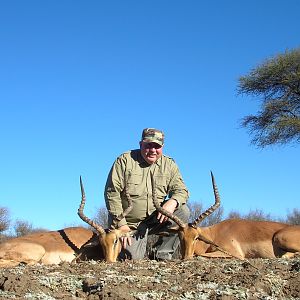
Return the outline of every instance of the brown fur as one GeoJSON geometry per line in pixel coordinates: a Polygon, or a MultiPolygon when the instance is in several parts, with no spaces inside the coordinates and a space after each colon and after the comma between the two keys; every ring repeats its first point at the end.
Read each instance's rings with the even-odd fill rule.
{"type": "Polygon", "coordinates": [[[17,265],[20,263],[34,264],[38,263],[47,264],[58,264],[64,262],[72,262],[75,258],[86,259],[105,259],[109,262],[115,262],[121,249],[119,238],[120,234],[119,230],[113,230],[101,236],[96,235],[93,231],[82,227],[69,227],[61,230],[35,233],[25,236],[14,238],[6,241],[0,244],[0,267],[8,267],[17,265]]]}
{"type": "Polygon", "coordinates": [[[294,226],[283,223],[264,221],[255,221],[239,219],[229,219],[208,227],[199,227],[195,228],[188,226],[178,229],[182,247],[182,255],[185,259],[193,257],[193,255],[199,255],[209,257],[234,257],[243,258],[264,258],[287,257],[293,257],[295,253],[300,252],[300,226],[294,226]]]}

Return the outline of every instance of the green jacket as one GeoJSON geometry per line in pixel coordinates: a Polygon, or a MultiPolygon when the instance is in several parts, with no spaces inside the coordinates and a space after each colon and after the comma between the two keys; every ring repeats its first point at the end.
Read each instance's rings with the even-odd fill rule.
{"type": "Polygon", "coordinates": [[[112,218],[122,213],[128,206],[128,202],[124,190],[126,181],[128,184],[129,193],[133,202],[133,208],[126,217],[119,222],[118,226],[127,225],[134,230],[139,224],[143,220],[153,212],[155,211],[152,198],[152,189],[150,175],[150,171],[153,173],[157,188],[157,198],[160,203],[167,199],[171,198],[177,200],[179,206],[186,203],[188,198],[188,191],[184,183],[178,167],[172,158],[164,155],[153,164],[149,165],[142,157],[139,149],[129,151],[119,156],[114,163],[109,174],[105,188],[104,194],[107,208],[112,218]]]}

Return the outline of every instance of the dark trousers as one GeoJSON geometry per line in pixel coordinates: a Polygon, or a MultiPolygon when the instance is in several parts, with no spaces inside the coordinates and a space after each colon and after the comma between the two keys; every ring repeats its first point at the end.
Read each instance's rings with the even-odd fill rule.
{"type": "MultiPolygon", "coordinates": [[[[149,235],[158,234],[166,231],[168,227],[176,226],[178,225],[169,219],[168,221],[161,224],[157,221],[157,211],[156,211],[143,221],[139,225],[132,238],[132,245],[127,247],[121,251],[120,255],[120,259],[142,259],[145,257],[148,238],[149,235]]],[[[155,258],[160,259],[164,259],[168,260],[173,258],[172,257],[178,247],[180,242],[177,233],[169,233],[168,236],[160,236],[153,249],[155,258]]],[[[187,223],[190,215],[190,211],[187,205],[183,205],[175,210],[174,214],[178,217],[183,221],[187,223]]]]}

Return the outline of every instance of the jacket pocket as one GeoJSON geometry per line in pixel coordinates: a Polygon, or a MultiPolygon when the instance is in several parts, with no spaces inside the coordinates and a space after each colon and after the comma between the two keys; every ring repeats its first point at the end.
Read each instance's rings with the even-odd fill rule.
{"type": "Polygon", "coordinates": [[[131,173],[127,180],[128,188],[128,189],[130,196],[139,196],[143,194],[142,180],[142,176],[141,174],[137,174],[131,173]]]}
{"type": "Polygon", "coordinates": [[[156,175],[155,178],[156,187],[159,198],[161,198],[165,197],[168,193],[169,177],[165,175],[156,175]]]}

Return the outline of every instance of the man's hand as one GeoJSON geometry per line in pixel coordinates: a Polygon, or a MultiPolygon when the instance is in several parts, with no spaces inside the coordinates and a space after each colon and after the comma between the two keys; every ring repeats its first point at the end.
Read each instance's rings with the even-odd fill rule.
{"type": "MultiPolygon", "coordinates": [[[[127,236],[129,237],[121,237],[121,242],[122,248],[126,249],[127,244],[128,245],[131,246],[132,242],[132,241],[131,237],[127,236]]],[[[124,233],[130,232],[131,230],[128,225],[122,225],[124,226],[120,226],[119,229],[120,230],[124,233]]]]}
{"type": "MultiPolygon", "coordinates": [[[[173,214],[177,206],[177,201],[171,198],[167,201],[166,201],[162,207],[163,208],[169,212],[173,214]]],[[[158,219],[160,223],[166,222],[168,219],[168,217],[164,215],[159,212],[158,213],[157,219],[158,219]]]]}

